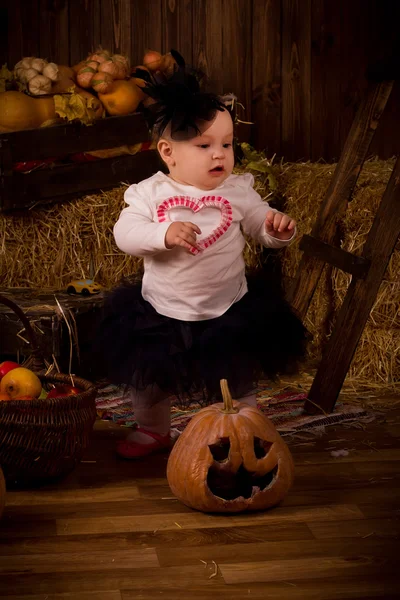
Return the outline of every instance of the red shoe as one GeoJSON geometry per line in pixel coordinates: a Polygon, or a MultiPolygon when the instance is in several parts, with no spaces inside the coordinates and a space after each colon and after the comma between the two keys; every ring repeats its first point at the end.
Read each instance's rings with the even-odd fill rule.
{"type": "Polygon", "coordinates": [[[171,441],[170,434],[163,436],[157,433],[146,430],[139,427],[135,430],[144,433],[155,440],[154,442],[147,444],[142,444],[138,442],[128,440],[124,440],[117,443],[116,452],[120,457],[128,459],[134,459],[139,458],[164,450],[169,449],[171,445],[171,441]]]}

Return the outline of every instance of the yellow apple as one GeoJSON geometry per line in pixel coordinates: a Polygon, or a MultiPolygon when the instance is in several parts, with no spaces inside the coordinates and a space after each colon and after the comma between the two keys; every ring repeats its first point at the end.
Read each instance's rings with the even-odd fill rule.
{"type": "Polygon", "coordinates": [[[40,380],[35,373],[34,373],[29,369],[21,367],[10,370],[1,380],[0,385],[0,392],[8,394],[12,400],[16,400],[19,398],[28,396],[34,398],[38,398],[42,390],[42,385],[40,380]]]}

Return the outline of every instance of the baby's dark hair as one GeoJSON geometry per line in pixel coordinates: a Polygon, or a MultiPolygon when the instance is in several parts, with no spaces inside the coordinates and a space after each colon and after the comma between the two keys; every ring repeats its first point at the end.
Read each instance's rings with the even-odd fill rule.
{"type": "Polygon", "coordinates": [[[186,66],[184,59],[178,52],[171,50],[172,55],[176,63],[173,74],[168,77],[156,74],[149,77],[145,72],[139,75],[147,78],[144,90],[156,102],[148,107],[146,116],[154,138],[158,139],[167,134],[173,141],[188,141],[201,133],[199,125],[207,121],[212,121],[218,111],[224,112],[227,108],[222,98],[216,94],[206,90],[206,78],[202,72],[186,66]]]}

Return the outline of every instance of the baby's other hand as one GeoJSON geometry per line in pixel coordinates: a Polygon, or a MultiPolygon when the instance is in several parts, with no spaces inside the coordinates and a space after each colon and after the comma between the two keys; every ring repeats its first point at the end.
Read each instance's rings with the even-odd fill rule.
{"type": "Polygon", "coordinates": [[[296,221],[287,215],[283,213],[272,211],[274,210],[269,210],[266,216],[265,227],[268,234],[278,239],[283,240],[289,240],[293,235],[296,225],[296,221]]]}
{"type": "Polygon", "coordinates": [[[170,249],[176,246],[183,246],[190,254],[197,254],[199,250],[196,243],[196,234],[201,234],[200,228],[196,225],[190,222],[182,222],[176,221],[171,224],[167,230],[165,237],[165,244],[166,248],[170,249]]]}

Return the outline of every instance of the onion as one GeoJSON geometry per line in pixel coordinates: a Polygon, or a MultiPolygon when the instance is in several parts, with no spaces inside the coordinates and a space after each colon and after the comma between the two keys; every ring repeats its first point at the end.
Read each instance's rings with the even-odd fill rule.
{"type": "Polygon", "coordinates": [[[87,60],[89,61],[93,61],[93,60],[99,63],[102,63],[110,59],[110,54],[111,53],[106,50],[102,50],[101,48],[98,48],[95,53],[94,53],[90,55],[89,56],[87,60]]]}
{"type": "Polygon", "coordinates": [[[96,71],[99,69],[100,63],[99,61],[92,60],[88,60],[85,66],[93,69],[96,71]]]}
{"type": "Polygon", "coordinates": [[[96,70],[90,67],[86,66],[78,72],[77,77],[77,81],[80,86],[84,88],[90,88],[91,86],[91,81],[93,77],[93,76],[96,72],[96,70]]]}
{"type": "Polygon", "coordinates": [[[115,79],[125,79],[127,75],[126,67],[122,63],[111,58],[103,63],[99,67],[99,72],[103,72],[108,73],[115,79]]]}
{"type": "Polygon", "coordinates": [[[162,56],[159,52],[150,50],[145,53],[143,60],[143,64],[151,71],[157,71],[161,69],[163,58],[162,56]]]}
{"type": "Polygon", "coordinates": [[[99,72],[94,74],[91,81],[91,85],[96,92],[101,93],[106,93],[110,90],[114,80],[110,74],[106,72],[99,72]]]}
{"type": "Polygon", "coordinates": [[[127,74],[128,72],[130,67],[129,63],[129,59],[125,56],[118,54],[114,54],[112,57],[112,59],[116,62],[120,63],[125,67],[127,74]]]}

